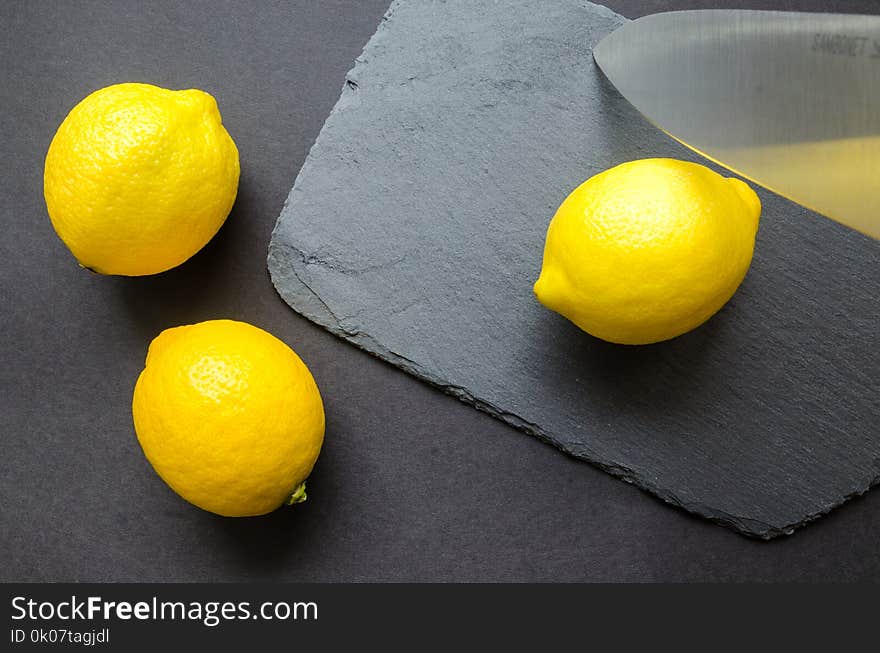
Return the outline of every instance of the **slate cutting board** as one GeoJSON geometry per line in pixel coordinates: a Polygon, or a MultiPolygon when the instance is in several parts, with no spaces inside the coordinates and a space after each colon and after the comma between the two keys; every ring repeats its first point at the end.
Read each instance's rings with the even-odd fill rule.
{"type": "Polygon", "coordinates": [[[760,538],[784,534],[864,491],[880,479],[880,411],[878,407],[879,244],[759,188],[764,208],[752,268],[739,291],[720,313],[693,333],[646,348],[611,345],[588,336],[536,302],[530,289],[539,272],[545,229],[561,199],[585,178],[626,160],[663,155],[706,163],[649,125],[604,79],[591,59],[591,47],[625,19],[600,6],[572,0],[478,0],[418,1],[395,1],[346,80],[343,91],[300,172],[273,233],[268,262],[274,285],[290,307],[332,332],[477,407],[678,506],[760,538]]]}

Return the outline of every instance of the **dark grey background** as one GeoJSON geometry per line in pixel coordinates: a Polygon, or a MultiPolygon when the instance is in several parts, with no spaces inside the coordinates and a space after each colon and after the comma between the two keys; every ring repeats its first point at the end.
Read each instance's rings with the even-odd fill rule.
{"type": "MultiPolygon", "coordinates": [[[[344,76],[385,11],[385,0],[334,1],[284,3],[150,3],[3,3],[0,8],[4,37],[0,42],[0,133],[3,137],[0,249],[0,438],[0,576],[4,580],[275,580],[298,581],[401,580],[880,580],[880,492],[869,493],[791,536],[768,543],[752,541],[677,510],[444,395],[338,340],[293,313],[274,293],[264,264],[270,233],[293,179],[339,92],[344,76]],[[119,81],[147,81],[174,88],[197,86],[214,94],[241,154],[242,178],[238,201],[225,227],[203,251],[180,268],[154,277],[131,279],[94,276],[78,268],[51,229],[42,199],[42,162],[52,134],[68,110],[89,91],[119,81]],[[180,500],[155,476],[138,447],[131,424],[129,400],[149,342],[164,327],[218,317],[247,320],[275,333],[294,347],[313,370],[325,398],[329,424],[325,447],[311,480],[309,502],[259,519],[230,520],[204,513],[180,500]]],[[[876,12],[875,2],[728,2],[723,6],[876,12]]],[[[628,18],[665,9],[718,6],[715,2],[606,2],[628,18]]]]}

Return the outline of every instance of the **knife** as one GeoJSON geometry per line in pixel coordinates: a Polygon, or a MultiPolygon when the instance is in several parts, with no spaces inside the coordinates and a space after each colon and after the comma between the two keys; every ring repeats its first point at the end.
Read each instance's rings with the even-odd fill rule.
{"type": "Polygon", "coordinates": [[[880,16],[741,10],[698,10],[653,14],[629,22],[605,37],[594,49],[594,60],[620,93],[655,125],[699,154],[764,187],[872,237],[880,239],[880,16]]]}

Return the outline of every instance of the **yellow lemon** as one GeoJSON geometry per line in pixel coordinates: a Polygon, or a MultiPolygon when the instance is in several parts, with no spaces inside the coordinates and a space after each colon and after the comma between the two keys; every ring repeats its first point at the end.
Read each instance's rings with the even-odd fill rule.
{"type": "Polygon", "coordinates": [[[533,291],[541,303],[564,316],[586,332],[608,341],[623,344],[647,344],[672,338],[697,327],[719,310],[735,292],[750,266],[761,209],[759,198],[747,184],[735,178],[724,178],[703,165],[670,159],[644,159],[621,164],[589,179],[566,198],[551,221],[546,238],[542,271],[533,291]]]}
{"type": "Polygon", "coordinates": [[[44,173],[44,193],[50,219],[58,235],[82,265],[99,273],[134,276],[158,273],[181,264],[204,246],[221,227],[235,200],[239,177],[239,158],[235,144],[224,127],[214,97],[197,89],[173,91],[146,84],[128,83],[106,87],[89,95],[71,110],[54,135],[46,157],[44,173]]]}
{"type": "Polygon", "coordinates": [[[237,321],[217,320],[165,330],[154,339],[148,350],[145,367],[136,382],[132,408],[136,433],[145,455],[161,478],[180,496],[199,507],[224,516],[250,516],[268,513],[286,502],[294,503],[305,499],[305,481],[311,471],[322,446],[325,422],[322,401],[316,384],[306,365],[286,344],[257,327],[237,321]]]}

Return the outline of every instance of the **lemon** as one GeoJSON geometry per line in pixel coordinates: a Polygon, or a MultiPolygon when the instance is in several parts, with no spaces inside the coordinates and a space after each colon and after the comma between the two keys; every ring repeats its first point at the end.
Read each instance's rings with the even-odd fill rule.
{"type": "Polygon", "coordinates": [[[239,177],[239,158],[235,144],[223,126],[217,104],[212,95],[196,89],[173,91],[146,84],[126,83],[107,87],[90,94],[71,110],[58,129],[50,145],[45,161],[44,192],[48,213],[58,235],[82,265],[99,273],[134,276],[157,273],[181,264],[204,246],[221,227],[235,200],[239,177]]]}
{"type": "Polygon", "coordinates": [[[628,162],[605,171],[584,182],[565,199],[552,219],[547,233],[542,270],[533,290],[541,303],[564,316],[586,332],[607,341],[624,344],[646,344],[673,338],[697,327],[719,310],[735,292],[750,266],[761,209],[759,198],[749,186],[736,178],[724,178],[703,165],[659,157],[628,162]]]}
{"type": "Polygon", "coordinates": [[[135,430],[144,453],[160,477],[183,498],[201,508],[225,516],[252,516],[268,513],[283,504],[305,500],[305,482],[319,454],[324,436],[324,412],[319,390],[309,370],[292,349],[272,335],[250,324],[227,320],[216,320],[164,330],[149,346],[145,367],[135,385],[132,408],[135,430]]]}

